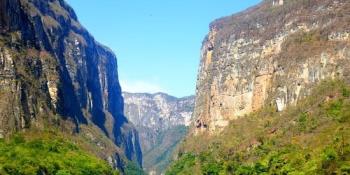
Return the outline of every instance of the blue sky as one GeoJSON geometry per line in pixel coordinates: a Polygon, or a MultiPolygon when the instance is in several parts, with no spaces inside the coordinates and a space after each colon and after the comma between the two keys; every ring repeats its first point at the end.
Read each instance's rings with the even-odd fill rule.
{"type": "Polygon", "coordinates": [[[230,15],[260,2],[260,0],[87,0],[67,0],[70,5],[74,8],[80,21],[98,41],[111,48],[116,54],[118,58],[119,77],[123,90],[133,92],[148,92],[152,93],[160,91],[179,97],[191,95],[195,95],[195,89],[198,69],[200,58],[200,51],[202,40],[208,32],[209,23],[220,17],[230,15]]]}

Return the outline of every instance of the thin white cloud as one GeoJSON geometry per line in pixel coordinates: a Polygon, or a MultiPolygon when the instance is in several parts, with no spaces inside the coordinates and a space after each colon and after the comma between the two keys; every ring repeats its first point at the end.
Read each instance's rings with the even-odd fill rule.
{"type": "Polygon", "coordinates": [[[127,81],[121,80],[120,82],[122,89],[122,91],[126,92],[135,93],[153,93],[162,92],[166,92],[164,88],[163,88],[158,84],[144,81],[140,80],[136,81],[127,81]]]}

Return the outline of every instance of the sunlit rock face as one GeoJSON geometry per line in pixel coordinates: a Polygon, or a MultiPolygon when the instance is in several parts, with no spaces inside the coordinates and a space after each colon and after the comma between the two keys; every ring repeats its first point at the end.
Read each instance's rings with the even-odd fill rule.
{"type": "Polygon", "coordinates": [[[350,51],[349,33],[350,19],[348,12],[350,8],[350,1],[344,0],[322,0],[318,1],[304,0],[265,0],[259,4],[240,13],[214,21],[210,26],[210,32],[203,42],[200,65],[197,82],[196,103],[194,113],[194,119],[193,134],[199,134],[205,132],[214,133],[218,132],[228,125],[230,121],[246,115],[268,105],[273,107],[278,111],[283,111],[286,106],[296,104],[299,99],[308,95],[312,86],[326,78],[340,78],[349,79],[350,51]]]}
{"type": "Polygon", "coordinates": [[[194,96],[178,98],[162,93],[151,94],[143,93],[131,93],[123,92],[123,96],[125,101],[125,114],[129,121],[134,124],[139,133],[141,146],[144,157],[144,168],[151,174],[160,174],[161,172],[169,162],[172,150],[173,150],[178,142],[185,136],[188,126],[190,126],[194,105],[194,96]],[[167,155],[162,157],[162,155],[167,155]]]}
{"type": "Polygon", "coordinates": [[[272,3],[273,6],[279,6],[284,4],[284,0],[273,0],[272,3]]]}
{"type": "Polygon", "coordinates": [[[67,132],[82,134],[93,143],[97,144],[102,157],[109,160],[114,166],[122,168],[121,156],[136,162],[141,165],[142,161],[141,150],[138,141],[138,134],[131,124],[129,124],[123,113],[123,100],[118,79],[117,64],[117,59],[111,50],[95,41],[93,37],[80,24],[72,8],[63,0],[0,0],[0,137],[4,137],[16,131],[30,129],[34,127],[43,129],[52,126],[58,126],[67,129],[67,132]]]}
{"type": "Polygon", "coordinates": [[[193,111],[194,101],[194,96],[186,97],[182,98],[178,98],[168,95],[164,93],[151,94],[143,93],[133,93],[123,92],[125,110],[125,114],[130,121],[136,126],[143,126],[155,129],[156,130],[162,130],[167,129],[174,126],[180,125],[189,126],[191,121],[191,116],[193,111]]]}

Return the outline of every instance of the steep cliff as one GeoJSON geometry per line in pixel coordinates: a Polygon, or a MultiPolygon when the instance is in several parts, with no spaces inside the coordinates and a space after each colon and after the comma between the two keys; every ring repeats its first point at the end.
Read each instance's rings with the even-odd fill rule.
{"type": "Polygon", "coordinates": [[[131,123],[133,123],[139,132],[141,146],[144,160],[143,164],[145,169],[152,174],[161,174],[169,164],[171,156],[175,148],[182,139],[183,139],[187,132],[187,128],[190,124],[194,105],[194,96],[178,98],[162,93],[153,94],[139,93],[131,93],[123,92],[123,96],[125,100],[125,114],[131,123]]]}
{"type": "Polygon", "coordinates": [[[191,131],[179,148],[176,159],[169,168],[166,174],[170,175],[183,174],[210,174],[214,175],[227,174],[350,174],[350,107],[350,71],[350,1],[346,0],[265,0],[259,4],[240,13],[214,21],[210,26],[210,33],[203,42],[202,55],[197,84],[197,93],[194,114],[194,122],[191,131]]]}
{"type": "Polygon", "coordinates": [[[350,39],[349,18],[350,1],[344,0],[265,0],[258,5],[232,16],[222,18],[215,21],[210,25],[210,32],[203,43],[199,73],[197,82],[196,103],[194,113],[195,124],[193,134],[199,134],[207,131],[212,134],[222,130],[233,120],[244,116],[267,106],[275,107],[279,111],[283,111],[287,105],[296,105],[300,99],[310,94],[310,88],[323,79],[332,78],[342,78],[349,80],[350,39]]]}
{"type": "Polygon", "coordinates": [[[65,132],[81,135],[97,147],[96,153],[116,167],[122,168],[125,162],[123,157],[136,162],[141,166],[142,160],[141,151],[138,140],[138,133],[123,115],[123,99],[121,95],[121,89],[118,81],[117,62],[115,55],[109,49],[95,41],[93,37],[80,25],[72,8],[63,0],[0,0],[0,129],[0,137],[8,137],[15,132],[32,129],[45,129],[51,127],[59,127],[65,132]]]}

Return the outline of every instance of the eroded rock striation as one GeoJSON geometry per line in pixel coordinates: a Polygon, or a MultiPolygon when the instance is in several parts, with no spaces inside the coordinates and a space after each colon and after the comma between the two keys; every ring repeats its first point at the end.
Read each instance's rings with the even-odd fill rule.
{"type": "Polygon", "coordinates": [[[122,95],[118,80],[117,59],[111,50],[95,41],[93,37],[79,24],[77,17],[72,8],[63,0],[0,0],[0,137],[7,137],[17,131],[23,131],[34,128],[41,129],[56,126],[68,132],[81,135],[97,146],[96,152],[116,167],[123,168],[123,158],[137,162],[141,167],[142,157],[137,132],[124,116],[122,95]]]}
{"type": "Polygon", "coordinates": [[[350,2],[346,0],[265,0],[259,4],[240,13],[216,20],[210,26],[210,32],[203,43],[199,73],[197,83],[197,93],[194,114],[195,119],[193,132],[197,134],[205,132],[215,133],[221,130],[232,120],[258,110],[268,105],[281,112],[287,105],[295,105],[299,99],[308,95],[312,86],[324,79],[331,78],[341,78],[349,81],[350,51],[350,16],[349,12],[350,2]]]}
{"type": "Polygon", "coordinates": [[[183,139],[187,132],[187,128],[191,123],[192,114],[194,106],[194,96],[191,96],[182,98],[178,98],[162,93],[151,94],[143,93],[133,93],[123,92],[123,96],[125,100],[125,114],[131,123],[133,123],[139,132],[140,140],[144,161],[144,168],[151,174],[161,174],[166,168],[170,161],[172,153],[178,143],[183,139]]]}

